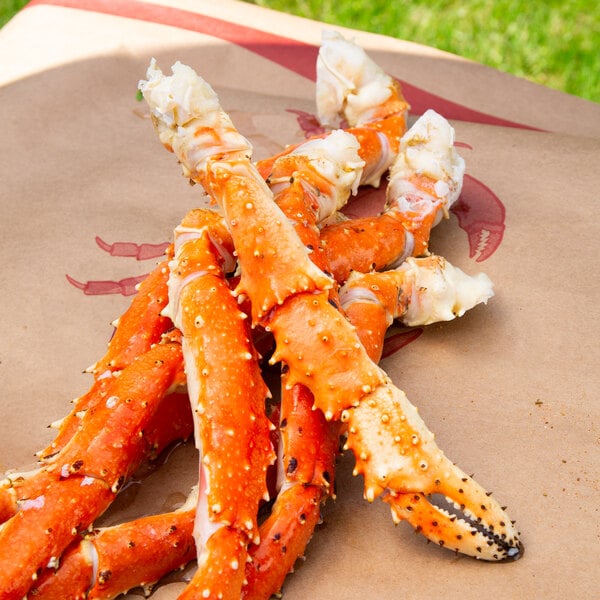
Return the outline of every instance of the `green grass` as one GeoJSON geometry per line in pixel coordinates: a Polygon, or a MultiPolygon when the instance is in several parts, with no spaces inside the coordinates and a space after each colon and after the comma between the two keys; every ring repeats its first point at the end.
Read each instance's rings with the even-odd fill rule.
{"type": "Polygon", "coordinates": [[[248,0],[254,4],[321,21],[407,40],[438,48],[562,91],[600,103],[600,3],[587,0],[312,0],[248,0]]]}
{"type": "MultiPolygon", "coordinates": [[[[600,3],[588,0],[356,0],[245,0],[258,5],[325,22],[395,37],[442,49],[550,87],[600,103],[600,3]]],[[[0,27],[25,4],[26,0],[0,0],[0,27]]]]}
{"type": "Polygon", "coordinates": [[[0,0],[0,27],[4,25],[14,14],[24,6],[28,2],[25,0],[0,0]]]}

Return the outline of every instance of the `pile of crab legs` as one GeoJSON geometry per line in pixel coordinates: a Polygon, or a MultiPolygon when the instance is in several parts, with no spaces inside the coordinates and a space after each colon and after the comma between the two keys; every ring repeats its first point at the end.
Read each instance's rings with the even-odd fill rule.
{"type": "Polygon", "coordinates": [[[176,62],[171,76],[164,76],[153,60],[141,88],[162,144],[176,155],[185,176],[202,187],[217,207],[192,210],[178,226],[166,257],[142,284],[128,309],[119,319],[105,356],[89,369],[95,381],[59,424],[56,439],[38,454],[40,467],[30,472],[7,474],[0,487],[0,598],[113,598],[138,585],[149,591],[161,577],[197,558],[197,571],[179,598],[267,598],[278,593],[319,522],[322,503],[334,495],[335,462],[341,446],[355,455],[354,474],[364,476],[366,500],[380,497],[389,504],[395,522],[406,520],[429,539],[449,549],[489,561],[516,560],[523,550],[514,525],[494,497],[445,457],[414,407],[378,365],[387,328],[396,320],[411,327],[454,318],[493,295],[486,275],[468,276],[428,250],[429,233],[460,194],[464,163],[453,147],[453,130],[443,117],[429,110],[406,131],[408,107],[399,87],[359,47],[335,33],[326,32],[317,63],[317,105],[320,119],[332,132],[289,147],[272,159],[251,163],[252,145],[236,130],[211,87],[190,68],[176,62]],[[171,442],[193,435],[199,451],[199,481],[184,504],[175,511],[101,529],[92,527],[143,461],[155,459],[171,442]],[[381,215],[348,221],[339,212],[359,186],[377,185],[388,172],[387,202],[381,215]],[[276,406],[263,379],[261,362],[281,369],[280,401],[276,406]],[[274,495],[269,515],[260,523],[258,510],[274,495]],[[448,506],[437,506],[430,497],[445,496],[448,506]]]}

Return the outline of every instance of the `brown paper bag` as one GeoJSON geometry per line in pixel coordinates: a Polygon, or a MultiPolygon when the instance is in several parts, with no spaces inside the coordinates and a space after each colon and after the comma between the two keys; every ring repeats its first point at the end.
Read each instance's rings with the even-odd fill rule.
{"type": "MultiPolygon", "coordinates": [[[[389,355],[381,365],[416,405],[447,455],[491,490],[518,523],[526,550],[523,560],[508,564],[484,564],[431,546],[404,525],[394,528],[386,505],[362,500],[362,481],[351,476],[352,458],[346,455],[340,461],[336,500],[329,502],[305,558],[285,583],[285,598],[473,598],[593,598],[598,592],[598,333],[598,226],[595,216],[600,148],[600,106],[540,87],[428,47],[347,30],[385,70],[402,81],[414,117],[432,107],[452,121],[468,171],[460,206],[434,232],[430,247],[470,274],[484,270],[495,283],[495,297],[458,320],[425,328],[415,341],[389,355]]],[[[169,241],[173,227],[198,200],[198,192],[181,177],[176,162],[158,143],[145,106],[136,101],[136,87],[153,55],[165,71],[176,59],[191,65],[213,85],[238,128],[253,142],[258,160],[303,137],[302,119],[314,113],[314,63],[323,25],[233,1],[201,2],[180,0],[151,2],[35,1],[0,32],[0,100],[4,117],[0,153],[2,291],[0,471],[34,465],[34,453],[52,440],[51,423],[70,411],[69,401],[87,389],[91,377],[81,372],[102,355],[112,331],[111,322],[127,307],[135,278],[149,271],[157,258],[140,259],[145,249],[169,241]],[[123,241],[139,245],[139,256],[120,256],[123,241]]],[[[190,444],[177,448],[161,468],[125,490],[99,523],[110,524],[174,507],[183,500],[196,476],[196,454],[190,444]]],[[[184,587],[179,574],[155,591],[155,598],[174,599],[184,587]]]]}

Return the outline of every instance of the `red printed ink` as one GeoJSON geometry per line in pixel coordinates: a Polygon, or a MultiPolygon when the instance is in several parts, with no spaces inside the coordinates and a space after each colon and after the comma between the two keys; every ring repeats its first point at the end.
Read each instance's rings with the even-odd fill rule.
{"type": "Polygon", "coordinates": [[[297,121],[300,128],[306,137],[321,135],[326,133],[327,129],[323,127],[316,116],[310,113],[304,111],[292,109],[286,109],[286,111],[296,115],[297,121]]]}
{"type": "Polygon", "coordinates": [[[390,335],[385,338],[382,355],[382,359],[386,358],[394,354],[402,348],[414,341],[423,333],[423,329],[421,327],[413,329],[407,331],[403,331],[390,335]]]}
{"type": "Polygon", "coordinates": [[[79,289],[86,295],[94,296],[99,295],[120,294],[124,296],[129,296],[134,295],[137,291],[137,285],[146,278],[146,274],[138,276],[125,278],[118,281],[106,280],[101,280],[81,282],[78,281],[68,275],[66,277],[70,284],[79,289]]]}
{"type": "Polygon", "coordinates": [[[95,239],[98,246],[112,256],[123,257],[132,257],[139,261],[155,258],[163,256],[169,245],[168,242],[156,244],[138,244],[131,242],[117,242],[109,244],[103,240],[97,235],[95,239]]]}
{"type": "Polygon", "coordinates": [[[450,209],[457,217],[459,226],[467,233],[469,248],[469,256],[477,262],[481,262],[489,258],[497,249],[502,241],[505,228],[505,207],[496,194],[479,180],[469,175],[465,175],[462,192],[458,200],[450,209]]]}

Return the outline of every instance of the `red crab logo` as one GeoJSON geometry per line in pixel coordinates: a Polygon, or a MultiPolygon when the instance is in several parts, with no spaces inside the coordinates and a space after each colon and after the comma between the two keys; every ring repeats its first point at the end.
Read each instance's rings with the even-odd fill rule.
{"type": "MultiPolygon", "coordinates": [[[[94,280],[83,282],[79,282],[67,274],[66,277],[69,283],[81,291],[86,295],[97,295],[120,294],[124,296],[129,296],[136,293],[136,286],[146,278],[146,274],[138,276],[125,278],[117,281],[111,280],[94,280]]],[[[112,256],[119,257],[132,257],[139,261],[146,260],[163,256],[169,244],[168,242],[156,244],[142,243],[144,244],[138,244],[131,242],[117,242],[110,244],[106,242],[97,235],[95,241],[100,248],[112,256]]]]}
{"type": "Polygon", "coordinates": [[[456,215],[459,226],[467,233],[469,246],[469,256],[477,262],[481,262],[487,259],[494,253],[501,243],[505,228],[505,207],[492,190],[477,179],[469,175],[465,175],[461,195],[458,200],[450,209],[452,213],[456,215]]]}

